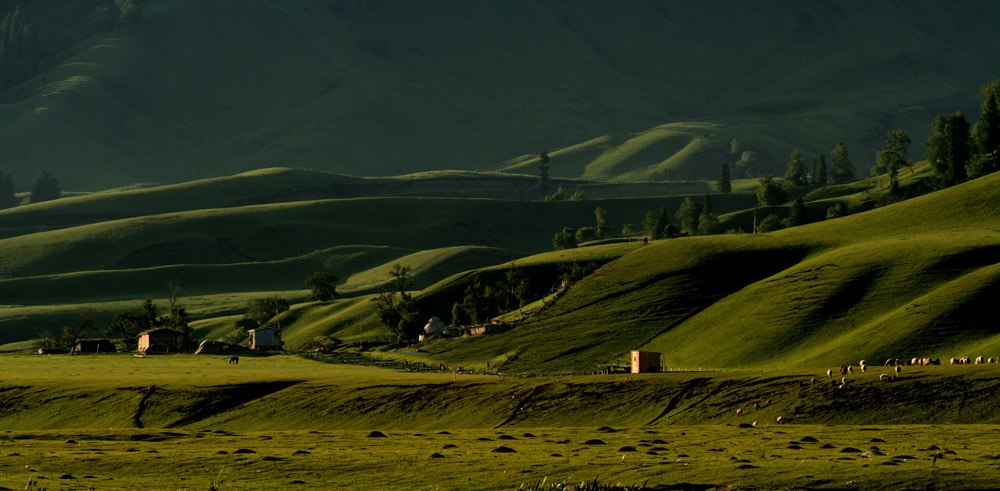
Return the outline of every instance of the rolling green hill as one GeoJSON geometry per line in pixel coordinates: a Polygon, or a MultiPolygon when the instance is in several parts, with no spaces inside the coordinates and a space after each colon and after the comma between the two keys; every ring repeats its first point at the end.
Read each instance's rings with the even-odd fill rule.
{"type": "MultiPolygon", "coordinates": [[[[1000,286],[996,255],[1000,242],[999,202],[994,191],[1000,175],[991,175],[955,187],[863,213],[766,234],[693,237],[658,241],[610,262],[574,286],[554,304],[509,333],[428,344],[424,349],[434,359],[460,364],[489,360],[506,362],[503,369],[518,371],[590,370],[609,363],[622,362],[630,349],[662,351],[669,366],[692,368],[810,367],[898,357],[995,356],[1000,346],[988,305],[1000,286]]],[[[435,295],[433,286],[423,295],[435,295]]]]}
{"type": "MultiPolygon", "coordinates": [[[[188,310],[198,319],[241,312],[248,299],[279,292],[295,302],[305,299],[304,279],[315,271],[328,270],[341,277],[341,290],[353,296],[373,291],[387,276],[388,268],[396,261],[415,267],[417,289],[465,270],[479,268],[551,249],[552,235],[563,227],[593,225],[595,207],[607,208],[616,231],[627,221],[639,228],[646,211],[664,206],[674,210],[684,197],[619,198],[553,202],[458,198],[421,197],[448,189],[488,189],[501,194],[537,185],[535,178],[474,173],[436,172],[390,178],[354,178],[318,171],[291,169],[267,169],[255,172],[176,185],[97,193],[24,206],[0,212],[0,223],[7,238],[0,239],[0,322],[2,343],[25,341],[41,331],[58,332],[80,312],[89,312],[104,326],[121,308],[134,308],[143,297],[161,298],[168,280],[183,285],[188,310]],[[291,200],[336,194],[381,196],[372,198],[291,200]]],[[[635,191],[638,195],[674,190],[705,190],[709,183],[621,184],[575,181],[583,189],[614,196],[635,191]]],[[[714,201],[719,212],[743,209],[754,202],[752,194],[719,195],[714,201]]]]}
{"type": "MultiPolygon", "coordinates": [[[[506,201],[479,199],[420,198],[375,198],[297,202],[151,215],[42,232],[0,240],[0,249],[7,259],[0,264],[0,279],[108,269],[130,269],[179,264],[216,264],[287,259],[338,245],[377,245],[421,250],[460,245],[481,245],[528,253],[550,250],[553,233],[565,226],[593,225],[593,209],[602,205],[617,224],[625,222],[639,224],[647,211],[662,206],[676,210],[683,197],[676,197],[545,202],[506,201]]],[[[725,195],[713,201],[720,212],[746,208],[755,199],[747,195],[725,195]]]]}
{"type": "Polygon", "coordinates": [[[126,23],[104,22],[97,0],[22,0],[0,3],[3,16],[17,5],[38,30],[41,60],[36,75],[0,92],[0,163],[23,191],[40,170],[51,169],[66,189],[96,190],[142,182],[176,183],[278,165],[315,168],[355,175],[390,175],[445,168],[487,170],[524,163],[543,149],[565,149],[553,162],[554,176],[643,180],[670,171],[678,178],[712,177],[732,138],[738,138],[757,154],[763,167],[777,173],[793,146],[815,154],[845,140],[855,156],[867,156],[880,146],[887,128],[905,128],[920,142],[934,115],[959,110],[976,115],[976,89],[996,76],[997,46],[980,42],[992,34],[999,7],[991,3],[768,3],[720,2],[705,5],[632,2],[624,7],[594,0],[570,4],[529,2],[400,4],[396,2],[257,1],[251,9],[241,1],[148,0],[138,19],[126,23]]]}
{"type": "MultiPolygon", "coordinates": [[[[541,198],[538,179],[534,176],[463,171],[432,171],[393,177],[361,178],[308,169],[268,168],[229,176],[161,186],[146,186],[135,189],[102,191],[0,210],[0,237],[10,237],[42,231],[141,216],[197,210],[304,201],[369,197],[422,197],[483,198],[513,200],[537,200],[541,198]]],[[[589,198],[622,198],[653,197],[714,192],[711,182],[703,181],[676,181],[640,183],[609,182],[572,179],[551,179],[551,191],[562,185],[570,194],[579,191],[589,198]]],[[[753,193],[756,180],[734,180],[733,193],[753,193]]]]}

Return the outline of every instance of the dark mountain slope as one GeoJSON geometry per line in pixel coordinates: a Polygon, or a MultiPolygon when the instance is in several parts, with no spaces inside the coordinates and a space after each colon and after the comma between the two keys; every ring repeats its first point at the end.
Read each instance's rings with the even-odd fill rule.
{"type": "MultiPolygon", "coordinates": [[[[311,167],[357,175],[384,175],[443,168],[490,169],[517,155],[568,146],[608,134],[616,140],[666,122],[707,121],[723,124],[709,151],[682,156],[674,166],[680,178],[713,175],[731,137],[738,137],[757,151],[766,167],[779,168],[792,146],[827,152],[839,140],[847,141],[856,156],[870,155],[888,128],[905,127],[920,141],[934,114],[960,109],[975,114],[975,89],[994,77],[999,48],[986,42],[1000,8],[994,3],[907,3],[655,2],[326,2],[149,0],[139,20],[106,29],[75,44],[68,34],[53,42],[51,24],[63,21],[61,33],[87,21],[73,9],[45,10],[62,4],[56,0],[25,0],[0,4],[5,13],[16,4],[34,15],[49,50],[40,74],[0,95],[0,163],[14,174],[18,188],[25,189],[39,169],[52,169],[66,188],[95,189],[139,181],[177,182],[276,165],[311,167]],[[78,25],[50,13],[64,11],[78,25]]],[[[614,178],[623,172],[612,167],[587,177],[614,178]]]]}

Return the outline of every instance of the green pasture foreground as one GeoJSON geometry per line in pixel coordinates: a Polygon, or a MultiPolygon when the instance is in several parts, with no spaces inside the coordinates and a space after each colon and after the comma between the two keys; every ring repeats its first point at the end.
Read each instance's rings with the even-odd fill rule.
{"type": "Polygon", "coordinates": [[[622,485],[646,484],[647,488],[700,490],[733,487],[739,489],[986,489],[1000,487],[999,427],[993,425],[905,426],[769,425],[747,428],[730,425],[696,425],[653,428],[635,427],[598,428],[586,427],[434,431],[379,431],[385,437],[371,436],[374,431],[229,432],[221,430],[188,431],[108,430],[0,431],[0,489],[24,489],[29,482],[48,490],[91,489],[203,490],[212,489],[424,489],[513,490],[525,484],[593,481],[622,485]]]}
{"type": "Polygon", "coordinates": [[[646,484],[649,489],[780,489],[798,487],[813,489],[984,489],[1000,487],[1000,417],[994,399],[1000,387],[1000,365],[904,367],[895,383],[879,382],[882,366],[848,376],[850,388],[842,391],[823,369],[793,371],[678,372],[661,374],[554,377],[510,377],[410,371],[328,363],[290,355],[242,356],[236,365],[226,356],[165,355],[140,358],[128,354],[76,355],[0,355],[0,489],[202,489],[221,483],[221,489],[515,489],[522,485],[599,480],[603,484],[646,484]]]}
{"type": "MultiPolygon", "coordinates": [[[[241,356],[239,364],[228,364],[228,356],[171,355],[140,358],[121,353],[117,355],[0,355],[0,431],[125,428],[249,431],[363,430],[378,428],[395,431],[602,426],[661,426],[705,424],[775,423],[780,416],[785,424],[1000,424],[1000,411],[993,396],[1000,391],[1000,365],[905,367],[896,382],[879,381],[883,367],[847,376],[849,388],[840,390],[841,377],[827,378],[824,369],[792,371],[675,372],[661,374],[516,377],[409,371],[320,362],[295,356],[241,356]]],[[[420,362],[410,359],[411,369],[420,362]]]]}

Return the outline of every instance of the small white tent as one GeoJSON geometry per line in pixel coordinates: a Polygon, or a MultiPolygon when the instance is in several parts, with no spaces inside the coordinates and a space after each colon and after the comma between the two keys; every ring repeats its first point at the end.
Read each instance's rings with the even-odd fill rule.
{"type": "Polygon", "coordinates": [[[427,323],[424,328],[424,334],[427,336],[444,332],[446,326],[438,317],[434,316],[427,323]]]}

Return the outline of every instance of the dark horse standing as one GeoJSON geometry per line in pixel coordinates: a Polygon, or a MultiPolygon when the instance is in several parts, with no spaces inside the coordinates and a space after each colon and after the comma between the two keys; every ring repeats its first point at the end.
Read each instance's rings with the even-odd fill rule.
{"type": "Polygon", "coordinates": [[[229,359],[229,364],[238,364],[239,362],[239,358],[238,356],[234,356],[229,359]]]}

